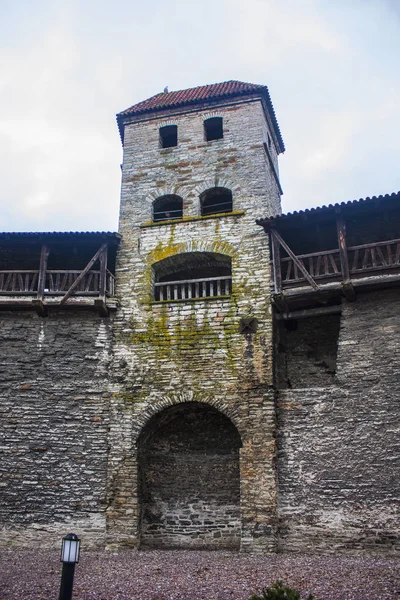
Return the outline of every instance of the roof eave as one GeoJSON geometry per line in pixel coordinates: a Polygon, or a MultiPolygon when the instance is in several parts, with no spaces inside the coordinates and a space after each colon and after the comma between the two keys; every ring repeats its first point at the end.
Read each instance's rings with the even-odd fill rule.
{"type": "Polygon", "coordinates": [[[353,207],[355,208],[360,205],[379,202],[383,200],[396,200],[400,202],[400,191],[387,194],[363,198],[332,204],[315,207],[273,216],[256,220],[256,224],[265,227],[279,221],[303,218],[312,215],[335,212],[344,208],[347,209],[353,207]]]}
{"type": "Polygon", "coordinates": [[[244,98],[248,97],[256,99],[260,98],[265,101],[267,112],[270,116],[276,138],[278,149],[278,154],[285,152],[285,148],[283,140],[267,86],[261,86],[257,90],[238,92],[224,96],[216,96],[200,100],[197,99],[178,103],[172,106],[167,106],[146,108],[141,110],[129,112],[124,111],[117,114],[116,117],[122,145],[124,144],[124,129],[126,122],[137,116],[139,117],[147,115],[150,117],[153,113],[154,117],[165,112],[179,110],[188,106],[195,107],[196,105],[211,105],[217,102],[231,101],[237,98],[244,98]]]}

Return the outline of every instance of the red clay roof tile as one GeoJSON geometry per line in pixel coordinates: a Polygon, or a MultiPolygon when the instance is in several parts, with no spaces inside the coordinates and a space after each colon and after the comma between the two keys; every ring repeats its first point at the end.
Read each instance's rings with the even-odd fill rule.
{"type": "Polygon", "coordinates": [[[267,103],[277,137],[281,153],[285,150],[283,141],[269,94],[267,86],[232,80],[230,81],[192,88],[184,90],[160,93],[134,105],[123,111],[118,114],[117,119],[122,141],[123,137],[124,118],[129,116],[160,111],[190,104],[244,95],[258,92],[263,95],[267,103]]]}
{"type": "Polygon", "coordinates": [[[135,114],[182,105],[198,101],[214,99],[262,90],[266,88],[265,86],[236,81],[228,81],[226,82],[197,87],[184,90],[160,93],[130,107],[118,114],[123,115],[130,115],[135,114]]]}

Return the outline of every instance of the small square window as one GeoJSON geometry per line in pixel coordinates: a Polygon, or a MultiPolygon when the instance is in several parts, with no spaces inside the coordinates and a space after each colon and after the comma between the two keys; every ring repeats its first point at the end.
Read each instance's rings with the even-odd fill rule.
{"type": "Polygon", "coordinates": [[[222,117],[213,117],[204,121],[204,127],[205,137],[206,141],[210,141],[224,138],[223,137],[223,121],[222,117]]]}
{"type": "Polygon", "coordinates": [[[173,147],[177,146],[178,142],[177,133],[178,129],[177,125],[170,125],[159,128],[160,138],[160,144],[162,148],[166,148],[173,147]]]}

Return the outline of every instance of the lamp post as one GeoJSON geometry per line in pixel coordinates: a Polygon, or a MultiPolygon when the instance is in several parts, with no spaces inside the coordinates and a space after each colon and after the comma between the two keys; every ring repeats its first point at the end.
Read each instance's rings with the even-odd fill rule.
{"type": "Polygon", "coordinates": [[[59,600],[71,600],[72,596],[73,582],[74,578],[75,566],[79,561],[80,543],[80,539],[73,533],[69,533],[62,539],[61,558],[61,562],[63,563],[59,598],[59,600]]]}

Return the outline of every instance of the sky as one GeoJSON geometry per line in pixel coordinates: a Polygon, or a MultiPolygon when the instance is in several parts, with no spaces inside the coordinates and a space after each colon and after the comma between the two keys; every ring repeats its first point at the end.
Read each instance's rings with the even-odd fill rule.
{"type": "Polygon", "coordinates": [[[168,0],[115,0],[111,2],[103,0],[0,0],[0,231],[54,231],[117,230],[121,173],[122,149],[114,114],[169,87],[170,91],[234,79],[268,86],[286,147],[280,161],[283,212],[400,191],[400,0],[168,0]]]}

